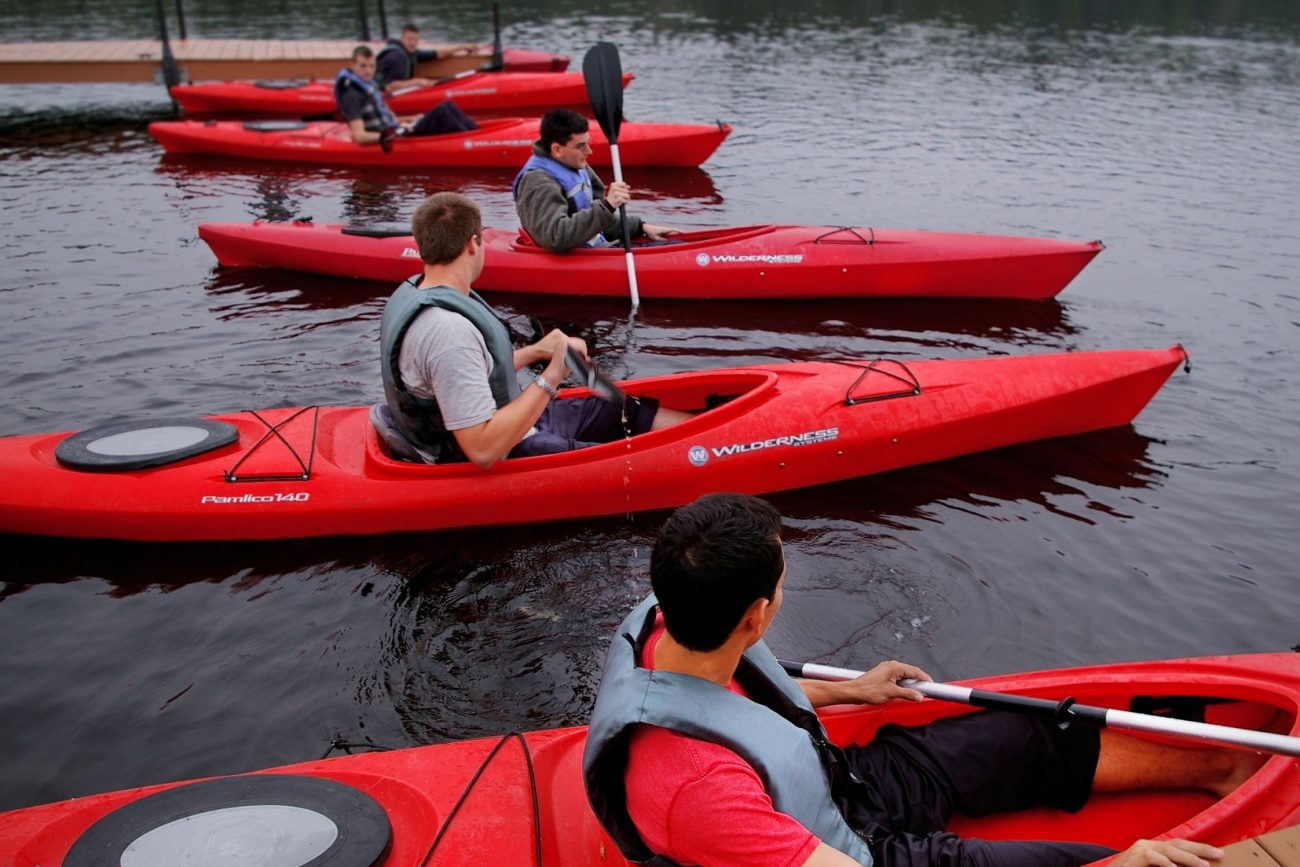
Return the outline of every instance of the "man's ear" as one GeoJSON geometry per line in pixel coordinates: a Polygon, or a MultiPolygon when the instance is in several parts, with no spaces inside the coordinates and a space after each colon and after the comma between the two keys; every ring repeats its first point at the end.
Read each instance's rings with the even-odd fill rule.
{"type": "Polygon", "coordinates": [[[562,145],[557,142],[552,142],[549,147],[549,154],[552,159],[559,160],[562,145]]]}
{"type": "Polygon", "coordinates": [[[756,635],[761,634],[767,609],[772,601],[760,595],[746,610],[741,619],[740,625],[747,631],[756,635]]]}

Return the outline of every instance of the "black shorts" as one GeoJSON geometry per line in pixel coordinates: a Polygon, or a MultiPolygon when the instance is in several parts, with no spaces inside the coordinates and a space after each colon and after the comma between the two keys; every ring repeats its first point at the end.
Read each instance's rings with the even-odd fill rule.
{"type": "Polygon", "coordinates": [[[628,398],[620,405],[595,397],[556,399],[551,401],[536,424],[537,432],[521,441],[509,452],[509,457],[524,457],[576,450],[644,433],[650,429],[659,406],[655,398],[628,398]]]}
{"type": "Polygon", "coordinates": [[[943,831],[954,811],[975,817],[1043,805],[1076,812],[1088,799],[1099,752],[1099,731],[1078,726],[1063,730],[1050,721],[1007,712],[986,711],[943,720],[919,728],[885,726],[867,746],[850,746],[846,752],[855,770],[872,791],[870,802],[850,805],[846,811],[849,823],[868,838],[877,867],[1072,867],[1114,854],[1114,850],[1091,844],[1044,841],[989,841],[961,838],[943,831]]]}

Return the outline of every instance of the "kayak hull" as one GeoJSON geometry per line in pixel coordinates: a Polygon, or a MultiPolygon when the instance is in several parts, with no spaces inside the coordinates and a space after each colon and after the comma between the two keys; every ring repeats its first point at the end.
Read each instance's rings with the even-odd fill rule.
{"type": "MultiPolygon", "coordinates": [[[[1128,424],[1186,357],[1180,346],[1159,350],[1120,350],[965,360],[800,363],[700,371],[625,382],[628,394],[656,397],[663,406],[699,413],[679,425],[574,452],[500,461],[487,471],[469,464],[417,465],[393,460],[379,442],[364,407],[276,409],[211,417],[239,431],[228,445],[165,466],[117,472],[94,472],[63,467],[54,453],[66,432],[0,439],[0,531],[43,535],[144,540],[230,540],[387,533],[560,520],[672,508],[712,491],[731,490],[756,494],[821,484],[1020,443],[1128,424]]],[[[562,397],[587,394],[571,388],[562,397]]]]}
{"type": "MultiPolygon", "coordinates": [[[[479,130],[430,136],[396,138],[389,154],[376,145],[356,145],[347,124],[334,121],[308,121],[292,129],[257,129],[257,125],[236,121],[159,121],[149,124],[149,132],[170,154],[206,154],[265,161],[400,168],[431,166],[476,168],[521,166],[530,156],[539,131],[537,118],[504,118],[479,121],[479,130]]],[[[732,130],[727,124],[685,124],[625,123],[620,130],[618,145],[623,166],[694,167],[708,159],[732,130]]],[[[600,128],[591,128],[591,165],[611,166],[611,149],[600,128]]]]}
{"type": "MultiPolygon", "coordinates": [[[[479,72],[475,71],[425,88],[414,88],[386,97],[389,107],[399,115],[424,113],[445,100],[452,98],[460,108],[470,113],[519,109],[549,109],[557,106],[585,104],[588,99],[583,76],[575,72],[479,72]]],[[[188,115],[238,114],[242,117],[260,115],[295,117],[333,115],[337,110],[332,79],[304,82],[265,82],[244,80],[240,81],[216,81],[179,84],[171,89],[172,97],[188,115]]],[[[623,76],[625,86],[633,77],[630,73],[623,76]]]]}
{"type": "MultiPolygon", "coordinates": [[[[392,847],[379,863],[391,867],[420,863],[438,834],[443,834],[434,864],[533,865],[535,848],[540,845],[543,863],[573,865],[626,864],[592,815],[582,786],[580,769],[585,727],[534,731],[524,735],[535,772],[537,823],[523,747],[511,740],[484,766],[498,739],[490,738],[303,762],[255,773],[300,775],[336,781],[367,793],[383,807],[392,830],[392,847]],[[453,819],[447,818],[481,766],[485,769],[453,819]]],[[[1052,839],[1090,842],[1121,849],[1138,838],[1179,837],[1226,845],[1300,822],[1300,765],[1294,759],[1276,756],[1222,801],[1200,792],[1160,791],[1096,795],[1075,815],[1044,809],[981,818],[955,817],[948,830],[989,839],[1052,839]]],[[[982,678],[961,682],[971,687],[1056,698],[1071,696],[1084,703],[1128,709],[1133,698],[1186,696],[1229,700],[1206,706],[1207,721],[1249,727],[1279,720],[1295,736],[1300,702],[1300,654],[1276,653],[1106,665],[982,678]]],[[[98,820],[127,805],[186,783],[168,783],[65,801],[0,814],[0,863],[22,866],[61,863],[73,843],[98,820]]],[[[841,744],[867,741],[882,724],[916,725],[970,710],[936,700],[915,705],[896,702],[881,707],[831,707],[820,712],[832,739],[841,744]]]]}
{"type": "MultiPolygon", "coordinates": [[[[711,299],[767,299],[924,297],[1047,299],[1055,296],[1104,248],[1099,242],[891,229],[758,225],[689,232],[679,236],[680,243],[644,246],[635,251],[638,285],[642,298],[711,299]]],[[[224,266],[271,267],[398,283],[423,268],[410,234],[359,234],[341,225],[257,221],[250,223],[211,223],[199,225],[199,234],[224,266]]],[[[476,290],[616,297],[628,295],[626,260],[622,248],[582,249],[559,255],[522,241],[516,232],[486,228],[485,269],[475,284],[476,290]]]]}

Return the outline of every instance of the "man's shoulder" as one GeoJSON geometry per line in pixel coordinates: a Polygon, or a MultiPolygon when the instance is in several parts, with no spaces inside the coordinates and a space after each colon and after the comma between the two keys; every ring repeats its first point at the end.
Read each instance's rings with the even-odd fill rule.
{"type": "Polygon", "coordinates": [[[667,776],[689,779],[698,778],[723,769],[742,769],[752,773],[752,768],[738,753],[723,745],[703,740],[660,726],[641,724],[633,730],[628,747],[628,767],[630,772],[642,771],[652,778],[667,776]]]}

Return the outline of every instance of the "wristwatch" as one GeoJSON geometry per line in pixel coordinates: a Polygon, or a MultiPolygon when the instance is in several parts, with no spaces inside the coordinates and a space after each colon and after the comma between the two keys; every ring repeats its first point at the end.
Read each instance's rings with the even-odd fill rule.
{"type": "Polygon", "coordinates": [[[534,377],[534,383],[550,396],[551,399],[556,399],[558,396],[557,388],[546,380],[539,374],[534,377]]]}

